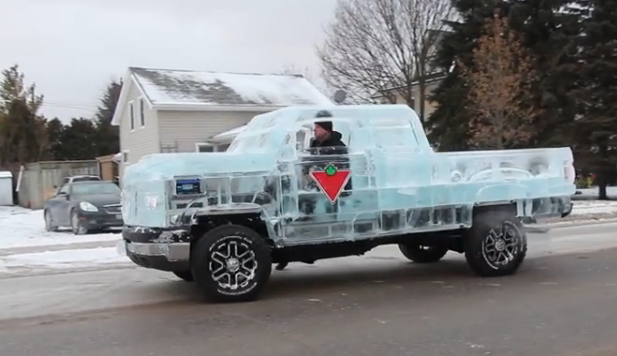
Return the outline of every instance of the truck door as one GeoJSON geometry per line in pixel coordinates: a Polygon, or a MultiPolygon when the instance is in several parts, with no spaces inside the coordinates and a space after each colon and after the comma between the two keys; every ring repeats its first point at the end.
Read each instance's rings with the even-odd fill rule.
{"type": "Polygon", "coordinates": [[[295,165],[295,174],[297,189],[297,217],[296,222],[307,223],[312,222],[316,223],[333,222],[338,220],[337,214],[344,202],[352,195],[353,185],[353,178],[350,174],[351,170],[351,156],[349,152],[349,138],[351,130],[351,125],[349,121],[344,119],[332,119],[334,130],[342,135],[342,140],[346,147],[326,147],[314,148],[310,147],[310,143],[313,138],[313,127],[315,121],[323,121],[323,119],[312,119],[302,123],[302,129],[298,130],[297,139],[297,161],[295,165]]]}

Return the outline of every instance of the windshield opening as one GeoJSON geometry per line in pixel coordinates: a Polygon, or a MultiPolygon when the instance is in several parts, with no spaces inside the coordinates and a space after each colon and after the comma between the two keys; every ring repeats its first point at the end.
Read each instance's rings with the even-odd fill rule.
{"type": "Polygon", "coordinates": [[[84,195],[107,194],[120,194],[120,188],[116,184],[112,183],[89,183],[87,184],[74,184],[72,187],[72,194],[77,195],[84,195]]]}

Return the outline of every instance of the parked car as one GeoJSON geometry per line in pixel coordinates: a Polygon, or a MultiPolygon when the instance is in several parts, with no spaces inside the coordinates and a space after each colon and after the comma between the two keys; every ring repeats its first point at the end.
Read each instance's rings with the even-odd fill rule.
{"type": "Polygon", "coordinates": [[[63,178],[63,180],[62,185],[75,182],[86,181],[101,181],[101,179],[99,176],[89,175],[73,175],[75,176],[71,176],[63,178]]]}
{"type": "Polygon", "coordinates": [[[102,230],[121,227],[123,223],[121,208],[121,189],[112,182],[96,180],[84,180],[80,181],[70,180],[69,182],[61,186],[55,196],[45,202],[44,209],[45,226],[47,231],[54,231],[62,227],[70,227],[75,235],[81,235],[102,230]]]}
{"type": "Polygon", "coordinates": [[[527,254],[527,237],[520,219],[568,215],[572,209],[570,198],[575,191],[573,157],[570,147],[462,152],[435,152],[430,145],[418,116],[406,105],[351,105],[327,108],[309,107],[291,107],[256,116],[236,138],[226,152],[203,153],[153,154],[126,168],[123,178],[124,229],[120,247],[136,265],[172,272],[182,279],[195,280],[207,299],[226,302],[255,300],[267,284],[273,264],[295,262],[312,263],[320,259],[360,255],[380,245],[397,244],[404,257],[417,263],[435,263],[451,251],[464,254],[470,269],[482,277],[506,276],[516,272],[527,254]],[[311,145],[314,131],[326,131],[337,144],[317,149],[311,145]],[[325,109],[332,113],[325,116],[318,111],[325,109]]]}

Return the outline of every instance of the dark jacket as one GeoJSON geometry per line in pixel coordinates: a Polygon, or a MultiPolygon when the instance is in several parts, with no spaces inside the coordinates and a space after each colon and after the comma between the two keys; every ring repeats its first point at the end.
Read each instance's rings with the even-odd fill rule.
{"type": "MultiPolygon", "coordinates": [[[[311,153],[316,156],[329,155],[348,155],[348,150],[345,144],[341,141],[342,135],[336,131],[332,131],[329,137],[323,141],[314,140],[311,143],[311,153]]],[[[349,169],[349,159],[345,156],[340,162],[331,162],[327,159],[319,159],[316,161],[323,161],[323,164],[318,164],[323,169],[327,164],[332,163],[339,169],[349,169]]],[[[347,192],[343,192],[342,196],[347,196],[351,193],[352,187],[351,178],[347,183],[344,188],[347,192]]]]}
{"type": "Polygon", "coordinates": [[[311,148],[317,150],[314,150],[314,154],[346,154],[347,152],[346,145],[341,141],[342,136],[339,132],[333,131],[327,139],[323,141],[320,141],[316,139],[311,142],[311,148]],[[326,149],[329,147],[336,147],[331,149],[326,149]],[[345,147],[344,149],[337,147],[345,147]]]}

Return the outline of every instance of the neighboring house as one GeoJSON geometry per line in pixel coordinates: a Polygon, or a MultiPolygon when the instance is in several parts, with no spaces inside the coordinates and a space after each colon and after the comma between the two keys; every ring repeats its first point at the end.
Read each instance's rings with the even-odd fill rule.
{"type": "Polygon", "coordinates": [[[301,75],[251,74],[139,68],[131,67],[126,75],[118,103],[111,123],[120,126],[120,146],[121,152],[120,177],[125,166],[135,163],[145,155],[156,153],[183,152],[205,152],[224,151],[231,141],[217,142],[210,139],[218,134],[246,124],[256,115],[285,107],[297,105],[335,105],[329,99],[301,75]]]}
{"type": "MultiPolygon", "coordinates": [[[[425,102],[425,117],[429,117],[434,112],[437,107],[437,103],[428,100],[434,90],[438,87],[445,75],[446,74],[439,72],[441,73],[435,73],[425,79],[425,83],[426,87],[424,100],[425,102]]],[[[375,94],[372,98],[382,104],[407,104],[406,100],[401,94],[401,89],[393,87],[385,90],[386,93],[375,94]]],[[[419,86],[419,81],[415,81],[411,84],[412,88],[413,102],[411,106],[416,112],[420,112],[420,102],[421,100],[419,86]]]]}
{"type": "Polygon", "coordinates": [[[217,144],[219,148],[220,147],[226,148],[230,145],[234,138],[246,128],[246,125],[240,126],[213,136],[210,141],[217,144]]]}
{"type": "MultiPolygon", "coordinates": [[[[424,71],[425,95],[422,99],[419,88],[421,82],[417,79],[411,83],[413,101],[410,106],[419,113],[421,100],[424,99],[425,111],[425,117],[430,116],[435,110],[437,104],[427,99],[431,96],[432,92],[438,87],[442,79],[445,78],[446,73],[432,65],[432,61],[436,53],[439,44],[447,32],[442,30],[433,30],[428,33],[429,38],[427,42],[432,43],[432,47],[429,49],[427,57],[427,67],[424,71]]],[[[391,85],[392,86],[374,94],[371,98],[382,104],[387,104],[391,103],[398,104],[408,104],[402,94],[405,88],[404,86],[391,85]]],[[[420,73],[416,73],[414,77],[421,77],[420,73]]]]}

